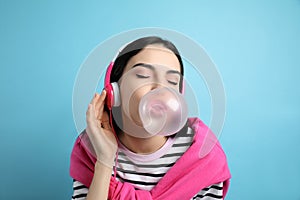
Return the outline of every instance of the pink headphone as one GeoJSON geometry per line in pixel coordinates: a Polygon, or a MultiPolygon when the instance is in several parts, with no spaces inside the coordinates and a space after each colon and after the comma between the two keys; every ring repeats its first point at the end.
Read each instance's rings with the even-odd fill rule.
{"type": "Polygon", "coordinates": [[[105,89],[107,93],[106,98],[106,104],[109,110],[113,109],[111,107],[120,106],[120,93],[118,84],[115,82],[111,83],[110,81],[110,77],[111,73],[114,63],[113,60],[109,65],[106,72],[104,83],[104,89],[105,89]]]}

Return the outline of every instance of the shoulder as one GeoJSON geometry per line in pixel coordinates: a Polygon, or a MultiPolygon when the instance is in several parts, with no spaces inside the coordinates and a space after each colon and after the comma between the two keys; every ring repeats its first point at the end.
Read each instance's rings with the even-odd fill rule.
{"type": "Polygon", "coordinates": [[[196,117],[194,118],[189,118],[188,121],[188,125],[194,132],[194,136],[193,143],[197,145],[199,149],[200,147],[199,153],[199,157],[202,158],[209,154],[212,150],[214,150],[218,149],[221,153],[225,155],[219,142],[217,137],[213,131],[200,119],[196,117]]]}

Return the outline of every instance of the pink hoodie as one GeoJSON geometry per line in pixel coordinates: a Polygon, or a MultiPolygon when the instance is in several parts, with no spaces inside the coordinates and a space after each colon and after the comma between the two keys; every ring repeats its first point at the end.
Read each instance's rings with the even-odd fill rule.
{"type": "MultiPolygon", "coordinates": [[[[198,118],[189,118],[189,125],[195,132],[193,142],[189,149],[179,158],[175,164],[164,176],[151,191],[141,190],[137,190],[129,183],[123,183],[115,179],[115,177],[111,177],[108,199],[129,200],[139,199],[144,200],[171,200],[178,199],[182,200],[186,199],[190,199],[203,189],[219,182],[224,182],[223,191],[223,197],[225,198],[229,185],[229,180],[231,177],[225,155],[219,143],[209,128],[198,118]],[[203,150],[207,144],[207,140],[216,142],[213,148],[209,148],[209,153],[203,157],[199,155],[203,150]]],[[[71,156],[70,176],[79,181],[89,188],[92,181],[96,159],[85,147],[78,138],[74,146],[71,156]]]]}

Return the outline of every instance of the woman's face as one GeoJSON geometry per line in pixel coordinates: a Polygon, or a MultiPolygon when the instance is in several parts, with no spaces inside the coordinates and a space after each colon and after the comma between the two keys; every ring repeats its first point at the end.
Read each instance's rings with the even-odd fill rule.
{"type": "Polygon", "coordinates": [[[119,82],[120,86],[120,91],[121,95],[123,118],[125,124],[128,119],[124,114],[124,110],[136,124],[140,126],[142,125],[139,114],[139,103],[141,99],[144,95],[150,91],[159,87],[171,87],[179,91],[179,84],[181,75],[180,70],[180,64],[175,54],[170,50],[166,48],[161,45],[148,45],[142,50],[128,61],[121,78],[119,82]]]}

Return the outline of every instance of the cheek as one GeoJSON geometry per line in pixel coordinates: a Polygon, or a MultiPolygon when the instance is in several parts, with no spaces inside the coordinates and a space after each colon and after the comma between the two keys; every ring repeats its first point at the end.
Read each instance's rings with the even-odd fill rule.
{"type": "Polygon", "coordinates": [[[147,85],[140,86],[140,84],[137,84],[136,81],[131,81],[134,79],[127,79],[126,84],[125,83],[124,85],[125,81],[124,82],[120,84],[121,100],[121,105],[123,114],[124,114],[132,120],[138,124],[140,124],[141,121],[139,115],[139,104],[141,99],[147,92],[151,90],[151,86],[147,85]]]}
{"type": "Polygon", "coordinates": [[[141,100],[142,97],[146,94],[149,89],[147,91],[147,88],[143,87],[144,88],[137,89],[137,90],[133,92],[132,96],[130,97],[129,104],[129,110],[130,116],[134,121],[138,122],[142,121],[140,120],[139,111],[139,104],[141,100]]]}

